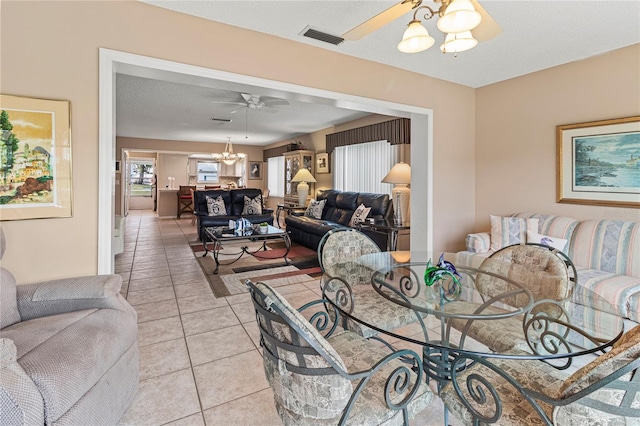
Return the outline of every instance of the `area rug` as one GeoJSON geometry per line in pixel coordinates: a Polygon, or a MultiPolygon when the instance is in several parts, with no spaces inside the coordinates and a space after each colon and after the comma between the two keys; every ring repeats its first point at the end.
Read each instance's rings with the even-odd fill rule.
{"type": "Polygon", "coordinates": [[[244,242],[225,245],[218,256],[222,264],[217,275],[213,273],[216,266],[211,252],[203,258],[204,250],[202,243],[194,242],[190,245],[205,275],[214,294],[218,297],[224,297],[248,292],[245,282],[248,278],[255,282],[264,282],[275,288],[289,285],[315,281],[322,274],[314,251],[294,243],[287,256],[291,263],[287,265],[282,257],[286,249],[282,242],[275,242],[267,243],[267,251],[259,250],[256,256],[245,254],[238,261],[228,265],[224,265],[238,256],[228,253],[238,253],[241,245],[248,245],[252,251],[260,247],[261,243],[250,243],[244,242]]]}

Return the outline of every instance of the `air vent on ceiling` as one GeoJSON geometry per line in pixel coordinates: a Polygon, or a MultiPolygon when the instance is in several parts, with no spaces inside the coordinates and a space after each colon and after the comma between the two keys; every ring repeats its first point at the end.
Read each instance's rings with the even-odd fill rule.
{"type": "Polygon", "coordinates": [[[341,44],[344,40],[344,38],[323,32],[314,28],[307,26],[300,34],[307,37],[328,43],[335,45],[341,44]]]}
{"type": "Polygon", "coordinates": [[[210,118],[211,121],[224,123],[228,123],[232,121],[231,119],[226,119],[214,118],[210,118]]]}

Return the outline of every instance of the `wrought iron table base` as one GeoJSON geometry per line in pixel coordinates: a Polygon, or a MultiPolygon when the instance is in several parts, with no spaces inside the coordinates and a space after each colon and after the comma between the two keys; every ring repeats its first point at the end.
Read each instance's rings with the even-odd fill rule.
{"type": "MultiPolygon", "coordinates": [[[[207,247],[207,242],[204,243],[205,252],[202,257],[207,257],[208,252],[212,251],[216,266],[216,267],[213,273],[217,275],[220,265],[224,266],[232,264],[236,262],[246,253],[258,257],[262,257],[255,254],[259,252],[267,250],[266,244],[269,239],[263,239],[263,245],[256,250],[251,251],[248,246],[242,246],[240,251],[236,253],[227,253],[231,256],[238,256],[227,263],[220,262],[219,257],[220,250],[222,249],[222,244],[217,240],[212,241],[213,247],[211,250],[207,247]]],[[[291,242],[288,234],[285,234],[280,237],[285,241],[286,250],[283,256],[286,265],[291,264],[287,256],[290,250],[291,242]]],[[[260,237],[258,236],[252,238],[248,235],[247,239],[254,241],[259,241],[260,237]]]]}

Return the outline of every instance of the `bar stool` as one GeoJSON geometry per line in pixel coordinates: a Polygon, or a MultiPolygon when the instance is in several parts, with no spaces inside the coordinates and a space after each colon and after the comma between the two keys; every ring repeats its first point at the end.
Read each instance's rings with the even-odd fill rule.
{"type": "Polygon", "coordinates": [[[191,191],[196,189],[196,186],[183,186],[181,185],[177,193],[178,200],[178,204],[177,217],[179,220],[182,213],[189,213],[193,214],[194,205],[192,196],[191,191]]]}

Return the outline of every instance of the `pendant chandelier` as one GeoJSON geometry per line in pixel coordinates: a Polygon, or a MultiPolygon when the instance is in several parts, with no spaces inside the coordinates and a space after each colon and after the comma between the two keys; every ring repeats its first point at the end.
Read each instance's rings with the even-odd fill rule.
{"type": "Polygon", "coordinates": [[[222,162],[227,165],[232,165],[238,161],[245,158],[247,154],[241,153],[233,153],[233,146],[230,140],[232,138],[228,137],[228,142],[226,143],[224,151],[221,153],[211,153],[212,156],[215,161],[222,162]]]}

